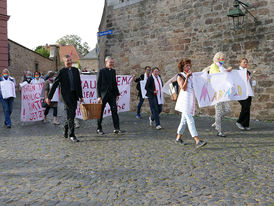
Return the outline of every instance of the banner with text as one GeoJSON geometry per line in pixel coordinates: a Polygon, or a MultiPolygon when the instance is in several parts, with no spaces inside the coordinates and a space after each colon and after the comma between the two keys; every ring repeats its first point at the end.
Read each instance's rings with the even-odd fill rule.
{"type": "Polygon", "coordinates": [[[43,120],[44,116],[44,109],[41,104],[41,99],[40,95],[43,87],[43,83],[39,83],[35,84],[27,84],[22,87],[21,94],[21,121],[27,122],[28,121],[38,121],[43,120]]]}
{"type": "Polygon", "coordinates": [[[245,99],[249,96],[254,96],[252,91],[248,90],[248,86],[247,77],[246,71],[242,70],[234,70],[230,72],[224,72],[213,74],[209,74],[206,72],[197,72],[193,73],[193,85],[196,98],[198,102],[199,108],[203,107],[215,105],[216,103],[221,102],[236,100],[241,100],[245,99]]]}
{"type": "MultiPolygon", "coordinates": [[[[129,111],[130,109],[130,87],[132,79],[132,76],[128,75],[117,75],[116,78],[118,87],[120,94],[119,99],[117,103],[117,106],[118,112],[122,112],[129,111]]],[[[85,103],[97,103],[96,79],[96,75],[81,75],[82,88],[83,92],[83,98],[85,103]]],[[[107,104],[104,111],[104,117],[107,116],[111,115],[111,111],[109,105],[107,104]]],[[[77,107],[76,114],[76,118],[83,119],[79,105],[77,107]]]]}

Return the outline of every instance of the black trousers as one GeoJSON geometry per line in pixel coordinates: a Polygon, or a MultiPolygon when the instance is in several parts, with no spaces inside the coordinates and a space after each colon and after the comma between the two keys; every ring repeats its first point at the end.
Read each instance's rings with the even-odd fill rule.
{"type": "Polygon", "coordinates": [[[71,137],[75,136],[74,129],[75,131],[74,122],[74,121],[76,114],[77,103],[76,94],[77,93],[73,92],[72,93],[71,101],[67,102],[64,103],[64,108],[67,116],[67,120],[65,122],[64,129],[64,133],[69,135],[69,137],[71,137]]]}
{"type": "Polygon", "coordinates": [[[108,103],[110,107],[112,115],[113,125],[114,125],[114,129],[120,129],[119,124],[119,117],[117,112],[117,108],[116,97],[115,97],[111,95],[106,95],[108,96],[104,98],[102,102],[102,109],[100,119],[97,120],[97,129],[102,130],[102,126],[103,114],[105,106],[108,103]]]}
{"type": "Polygon", "coordinates": [[[247,99],[238,101],[241,105],[241,110],[240,115],[237,121],[239,123],[244,127],[249,127],[250,117],[250,110],[252,99],[252,98],[250,95],[247,99]]]}
{"type": "Polygon", "coordinates": [[[47,116],[49,112],[50,108],[53,108],[53,116],[56,117],[57,117],[57,107],[51,107],[47,106],[44,112],[44,115],[47,116]]]}

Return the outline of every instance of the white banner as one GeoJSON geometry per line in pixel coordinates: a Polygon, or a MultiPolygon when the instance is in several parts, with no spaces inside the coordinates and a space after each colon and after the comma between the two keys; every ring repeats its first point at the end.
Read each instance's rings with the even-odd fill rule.
{"type": "Polygon", "coordinates": [[[3,99],[8,99],[6,98],[14,97],[15,99],[16,95],[15,90],[15,86],[14,82],[13,82],[9,80],[3,80],[5,81],[0,81],[0,85],[3,99]]]}
{"type": "Polygon", "coordinates": [[[213,74],[209,74],[206,72],[199,72],[193,73],[193,85],[196,98],[198,102],[199,108],[203,107],[215,105],[216,103],[221,102],[236,100],[243,100],[250,96],[254,96],[251,89],[251,94],[248,88],[247,76],[246,71],[242,70],[242,71],[238,70],[234,70],[230,72],[224,72],[213,74]]]}
{"type": "Polygon", "coordinates": [[[41,96],[40,98],[41,91],[43,87],[43,83],[37,83],[35,84],[27,84],[22,87],[21,94],[21,121],[39,121],[43,120],[44,116],[44,109],[41,104],[41,96]]]}
{"type": "MultiPolygon", "coordinates": [[[[118,87],[120,94],[119,99],[117,103],[117,108],[118,112],[122,112],[129,111],[130,109],[130,85],[132,80],[132,76],[128,75],[116,75],[116,78],[118,87]]],[[[96,79],[96,75],[81,75],[81,79],[83,92],[83,98],[85,103],[97,103],[96,79]]],[[[109,116],[111,115],[111,111],[109,105],[107,104],[104,111],[104,115],[102,116],[109,116]]],[[[82,116],[80,108],[78,103],[76,114],[76,118],[83,119],[82,116]]]]}

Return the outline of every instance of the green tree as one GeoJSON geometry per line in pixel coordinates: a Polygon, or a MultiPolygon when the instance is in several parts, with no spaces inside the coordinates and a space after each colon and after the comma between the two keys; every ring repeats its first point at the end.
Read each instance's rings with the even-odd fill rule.
{"type": "Polygon", "coordinates": [[[35,52],[36,52],[47,58],[49,58],[50,54],[49,50],[45,48],[42,46],[38,46],[37,48],[36,46],[35,52]]]}
{"type": "Polygon", "coordinates": [[[62,45],[73,45],[77,50],[80,54],[84,56],[84,55],[88,54],[88,53],[90,49],[87,42],[83,42],[82,44],[82,40],[79,36],[75,35],[67,35],[65,36],[64,36],[56,41],[57,44],[62,45]]]}

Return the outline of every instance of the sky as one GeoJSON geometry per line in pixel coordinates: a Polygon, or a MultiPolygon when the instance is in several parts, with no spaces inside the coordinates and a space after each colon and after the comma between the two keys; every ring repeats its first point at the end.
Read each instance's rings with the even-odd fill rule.
{"type": "Polygon", "coordinates": [[[104,0],[29,0],[7,0],[7,7],[10,18],[8,22],[8,38],[30,49],[35,49],[37,46],[49,44],[55,44],[58,39],[66,35],[72,35],[70,34],[78,35],[82,40],[82,42],[87,42],[91,50],[96,47],[98,27],[100,23],[104,5],[104,0]]]}

